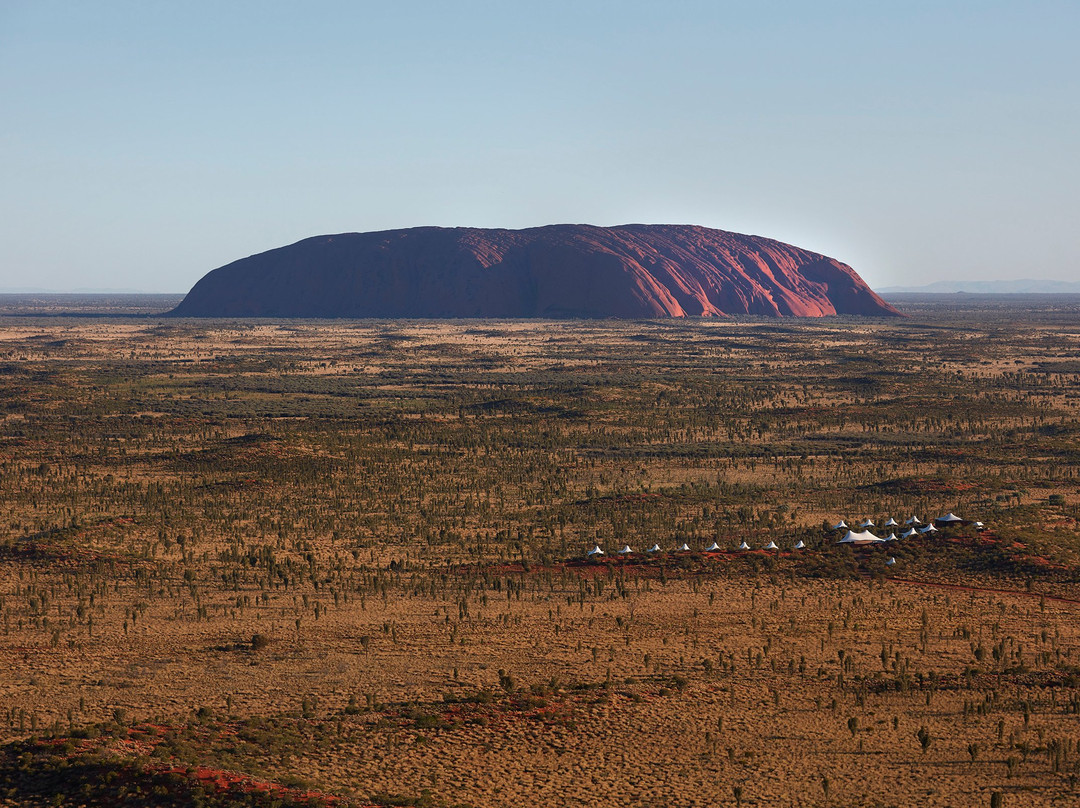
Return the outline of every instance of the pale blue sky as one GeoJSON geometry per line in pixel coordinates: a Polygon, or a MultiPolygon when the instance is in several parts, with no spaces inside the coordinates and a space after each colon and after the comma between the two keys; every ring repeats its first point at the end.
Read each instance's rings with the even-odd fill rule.
{"type": "Polygon", "coordinates": [[[1080,3],[979,1],[611,2],[217,2],[0,0],[0,288],[128,288],[184,292],[208,270],[232,260],[317,234],[426,225],[522,227],[558,223],[688,222],[769,236],[846,260],[874,286],[920,284],[943,279],[1080,278],[1080,3]]]}

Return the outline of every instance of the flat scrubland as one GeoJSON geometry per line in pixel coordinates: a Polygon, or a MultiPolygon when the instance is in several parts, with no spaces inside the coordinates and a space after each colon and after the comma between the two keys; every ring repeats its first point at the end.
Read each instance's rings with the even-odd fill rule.
{"type": "Polygon", "coordinates": [[[6,317],[0,321],[0,797],[6,805],[313,805],[1030,806],[1080,803],[1080,308],[1060,304],[985,310],[925,305],[900,323],[858,319],[610,322],[190,321],[146,318],[6,317]],[[987,524],[865,549],[836,546],[824,526],[839,520],[929,518],[951,511],[987,524]],[[582,557],[596,543],[608,552],[597,562],[582,557]]]}

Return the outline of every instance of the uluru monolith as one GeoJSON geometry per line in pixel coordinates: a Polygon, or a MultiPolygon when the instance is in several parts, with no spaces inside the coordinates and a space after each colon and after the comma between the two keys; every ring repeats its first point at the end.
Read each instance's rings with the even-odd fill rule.
{"type": "Polygon", "coordinates": [[[695,226],[630,224],[621,226],[555,225],[520,230],[422,227],[387,231],[317,236],[239,260],[212,271],[197,282],[172,315],[203,317],[425,318],[650,318],[747,314],[809,317],[839,314],[894,316],[900,315],[869,288],[852,268],[832,258],[767,238],[695,226]]]}

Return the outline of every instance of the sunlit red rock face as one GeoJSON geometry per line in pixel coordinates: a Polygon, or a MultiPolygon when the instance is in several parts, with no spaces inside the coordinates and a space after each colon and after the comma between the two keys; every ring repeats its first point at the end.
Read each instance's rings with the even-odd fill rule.
{"type": "Polygon", "coordinates": [[[627,225],[607,228],[584,225],[556,225],[522,230],[427,227],[378,232],[320,236],[233,262],[204,275],[172,313],[178,316],[376,318],[541,317],[601,317],[640,318],[750,314],[776,316],[897,315],[850,267],[833,259],[766,238],[684,225],[627,225]]]}

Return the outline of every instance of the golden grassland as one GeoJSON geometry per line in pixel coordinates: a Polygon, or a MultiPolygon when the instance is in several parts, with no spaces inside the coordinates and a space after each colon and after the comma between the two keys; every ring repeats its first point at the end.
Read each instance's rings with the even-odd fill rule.
{"type": "Polygon", "coordinates": [[[1068,805],[1080,800],[1080,477],[1080,312],[1050,307],[1003,312],[919,311],[909,320],[576,322],[192,321],[146,318],[5,317],[0,323],[0,733],[0,798],[5,804],[454,805],[1068,805]],[[866,549],[837,547],[823,526],[839,519],[933,517],[950,510],[988,523],[866,549]],[[734,551],[744,539],[756,549],[776,540],[781,552],[734,551]],[[599,562],[582,558],[594,542],[609,551],[599,562]]]}

